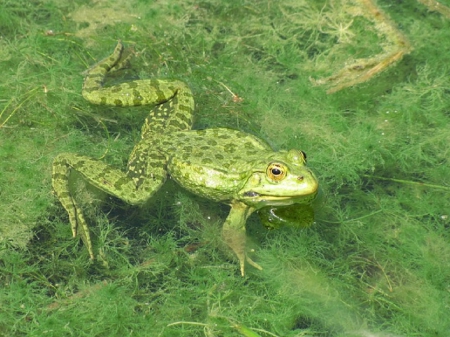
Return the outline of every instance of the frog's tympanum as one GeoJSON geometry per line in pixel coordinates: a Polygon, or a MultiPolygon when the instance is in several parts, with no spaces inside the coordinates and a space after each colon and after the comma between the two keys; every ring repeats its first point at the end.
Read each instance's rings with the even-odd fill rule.
{"type": "Polygon", "coordinates": [[[121,68],[124,64],[123,45],[119,42],[112,55],[92,67],[85,78],[82,93],[84,98],[93,104],[110,105],[119,107],[128,106],[154,105],[142,128],[142,138],[132,150],[125,173],[101,161],[78,154],[64,153],[57,156],[53,164],[53,188],[61,203],[68,213],[73,235],[80,235],[90,254],[94,258],[92,243],[87,223],[69,182],[71,173],[75,171],[88,183],[103,191],[132,205],[143,204],[157,192],[168,176],[186,189],[203,197],[230,205],[231,210],[223,226],[222,234],[225,241],[239,258],[241,275],[244,275],[244,261],[261,270],[259,265],[246,256],[245,243],[246,239],[245,226],[246,220],[252,212],[266,206],[282,206],[297,203],[305,204],[313,201],[318,189],[318,180],[306,165],[306,156],[304,152],[296,150],[274,152],[265,142],[249,134],[236,130],[221,128],[191,130],[193,119],[194,101],[192,93],[185,83],[175,80],[137,80],[103,88],[102,83],[108,73],[121,68]]]}

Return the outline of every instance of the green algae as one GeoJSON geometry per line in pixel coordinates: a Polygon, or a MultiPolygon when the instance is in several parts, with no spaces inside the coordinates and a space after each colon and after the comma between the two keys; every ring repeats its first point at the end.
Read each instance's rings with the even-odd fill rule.
{"type": "Polygon", "coordinates": [[[242,1],[162,2],[130,1],[67,2],[51,1],[5,1],[0,4],[0,62],[3,72],[0,90],[0,336],[125,336],[242,336],[254,334],[268,336],[447,336],[449,329],[450,241],[448,208],[450,176],[448,160],[449,91],[450,85],[447,49],[450,44],[450,21],[416,2],[377,2],[406,35],[414,49],[409,55],[369,81],[327,96],[325,88],[312,86],[310,79],[331,75],[352,60],[377,54],[383,41],[373,32],[371,21],[339,11],[340,2],[313,1],[242,1]],[[111,52],[118,38],[136,50],[131,68],[119,73],[116,80],[157,77],[179,78],[191,85],[196,98],[196,128],[224,126],[245,130],[264,138],[277,149],[300,148],[307,153],[310,166],[317,172],[325,196],[316,214],[316,224],[309,228],[267,231],[255,215],[248,223],[249,247],[255,250],[252,257],[265,268],[262,272],[248,268],[248,277],[242,280],[219,235],[228,207],[197,198],[170,183],[141,211],[111,199],[89,211],[100,260],[90,263],[85,248],[71,237],[67,216],[51,193],[51,161],[58,153],[70,151],[101,158],[113,165],[124,167],[147,109],[115,109],[91,106],[81,98],[82,71],[111,52]]]}

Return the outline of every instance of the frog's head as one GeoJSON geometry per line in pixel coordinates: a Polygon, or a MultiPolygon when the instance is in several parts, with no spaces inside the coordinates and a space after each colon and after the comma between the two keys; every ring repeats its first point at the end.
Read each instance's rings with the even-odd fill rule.
{"type": "Polygon", "coordinates": [[[317,194],[318,188],[318,181],[314,174],[306,165],[306,155],[303,151],[293,150],[286,152],[278,152],[266,163],[253,168],[252,172],[242,189],[238,193],[238,199],[242,202],[252,207],[259,208],[267,206],[284,206],[299,203],[305,204],[311,202],[317,194]]]}

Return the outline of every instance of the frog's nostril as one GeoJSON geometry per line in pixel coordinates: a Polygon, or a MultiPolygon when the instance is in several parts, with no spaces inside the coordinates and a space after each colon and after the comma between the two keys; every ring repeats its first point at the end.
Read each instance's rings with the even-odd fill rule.
{"type": "Polygon", "coordinates": [[[297,179],[299,181],[303,181],[304,180],[304,176],[298,176],[297,179]]]}

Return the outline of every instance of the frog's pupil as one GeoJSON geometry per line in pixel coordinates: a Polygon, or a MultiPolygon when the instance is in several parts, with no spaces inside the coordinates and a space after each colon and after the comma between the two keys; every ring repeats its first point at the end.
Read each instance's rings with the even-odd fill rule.
{"type": "Polygon", "coordinates": [[[277,168],[273,168],[272,170],[272,174],[276,176],[281,174],[281,170],[277,168]]]}

